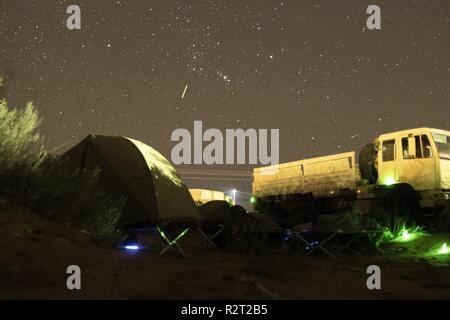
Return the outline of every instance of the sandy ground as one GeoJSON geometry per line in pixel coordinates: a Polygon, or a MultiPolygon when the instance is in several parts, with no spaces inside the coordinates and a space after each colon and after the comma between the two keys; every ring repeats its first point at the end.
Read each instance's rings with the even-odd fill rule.
{"type": "Polygon", "coordinates": [[[386,248],[386,253],[363,258],[347,255],[340,256],[336,263],[323,255],[303,256],[297,252],[264,255],[221,253],[206,249],[195,249],[190,245],[198,240],[195,234],[190,234],[181,242],[191,257],[183,258],[174,253],[162,256],[149,252],[130,252],[98,245],[87,233],[72,230],[66,225],[50,221],[18,208],[13,208],[5,202],[0,203],[0,298],[5,299],[181,299],[450,299],[450,257],[437,259],[423,255],[431,245],[445,241],[450,244],[450,234],[430,235],[415,241],[413,245],[392,245],[386,248]],[[82,272],[82,290],[68,290],[66,286],[66,267],[73,264],[80,265],[82,272]],[[382,290],[368,290],[366,286],[366,267],[373,264],[380,266],[382,275],[382,290]]]}

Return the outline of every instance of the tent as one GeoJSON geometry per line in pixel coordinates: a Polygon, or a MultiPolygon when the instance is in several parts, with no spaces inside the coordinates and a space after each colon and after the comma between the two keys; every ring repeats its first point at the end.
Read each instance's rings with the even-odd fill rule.
{"type": "Polygon", "coordinates": [[[168,160],[153,148],[137,140],[121,136],[90,135],[63,154],[61,158],[66,161],[73,168],[79,171],[80,176],[86,170],[100,169],[99,184],[106,186],[114,194],[121,194],[125,196],[126,200],[120,225],[125,226],[140,224],[157,224],[161,225],[190,223],[198,221],[199,214],[188,190],[175,169],[168,160]]]}

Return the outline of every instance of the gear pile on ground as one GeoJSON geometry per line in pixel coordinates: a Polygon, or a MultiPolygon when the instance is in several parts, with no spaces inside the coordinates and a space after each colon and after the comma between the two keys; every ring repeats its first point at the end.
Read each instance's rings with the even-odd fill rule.
{"type": "Polygon", "coordinates": [[[269,251],[275,246],[281,244],[283,231],[277,224],[268,217],[258,213],[248,212],[242,207],[237,205],[231,206],[225,201],[211,201],[200,207],[200,211],[202,218],[202,228],[206,233],[213,234],[223,227],[223,230],[214,240],[217,246],[227,251],[238,252],[247,252],[264,253],[269,251]]]}

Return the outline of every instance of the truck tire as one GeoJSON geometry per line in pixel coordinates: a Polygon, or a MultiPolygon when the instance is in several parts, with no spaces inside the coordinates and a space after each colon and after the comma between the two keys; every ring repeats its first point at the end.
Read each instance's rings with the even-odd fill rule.
{"type": "Polygon", "coordinates": [[[374,144],[368,144],[362,148],[360,152],[358,162],[359,160],[359,166],[361,174],[361,178],[368,180],[369,184],[375,184],[378,178],[378,174],[376,166],[376,160],[377,154],[375,149],[374,144]]]}
{"type": "Polygon", "coordinates": [[[404,184],[398,184],[400,185],[395,185],[393,189],[384,189],[379,196],[383,209],[388,213],[389,219],[389,225],[392,231],[397,226],[404,223],[409,227],[416,225],[420,222],[420,210],[419,197],[411,186],[404,184]]]}
{"type": "Polygon", "coordinates": [[[437,228],[439,232],[450,232],[450,205],[447,205],[438,215],[437,224],[437,228]]]}

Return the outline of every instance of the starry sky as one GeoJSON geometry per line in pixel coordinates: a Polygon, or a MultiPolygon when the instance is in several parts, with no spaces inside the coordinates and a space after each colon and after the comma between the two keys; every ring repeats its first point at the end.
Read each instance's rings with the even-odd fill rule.
{"type": "MultiPolygon", "coordinates": [[[[0,0],[0,73],[6,78],[0,96],[8,99],[10,106],[20,106],[29,100],[34,101],[43,118],[41,130],[48,150],[59,147],[58,152],[64,151],[90,133],[123,135],[136,138],[154,147],[169,158],[174,142],[170,141],[172,131],[178,127],[193,131],[193,120],[202,120],[204,128],[233,128],[280,129],[280,162],[359,149],[381,133],[412,127],[427,126],[450,129],[450,0],[387,1],[343,0],[338,1],[194,0],[186,1],[164,0],[157,1],[141,0],[77,0],[65,1],[43,0],[0,0]],[[81,30],[67,30],[66,7],[75,3],[81,7],[81,30]],[[381,7],[381,30],[368,30],[366,9],[372,3],[381,7]]],[[[228,177],[224,174],[221,179],[187,177],[188,186],[213,188],[226,191],[233,187],[246,193],[252,189],[249,180],[219,180],[228,177]]],[[[192,166],[188,169],[240,170],[250,171],[253,167],[244,165],[192,166]]]]}

